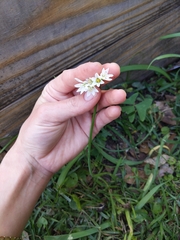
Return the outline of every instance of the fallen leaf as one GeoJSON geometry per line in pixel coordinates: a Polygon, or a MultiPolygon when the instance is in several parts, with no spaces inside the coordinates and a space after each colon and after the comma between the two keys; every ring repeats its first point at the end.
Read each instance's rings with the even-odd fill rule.
{"type": "MultiPolygon", "coordinates": [[[[166,162],[171,158],[171,156],[164,154],[161,156],[160,155],[159,164],[158,174],[157,177],[159,178],[163,177],[166,173],[169,174],[173,174],[174,170],[175,169],[166,162]]],[[[149,164],[153,166],[157,165],[156,164],[157,159],[158,161],[157,156],[155,157],[146,159],[144,162],[149,164]]]]}
{"type": "Polygon", "coordinates": [[[131,173],[132,173],[132,168],[130,166],[126,165],[125,164],[125,168],[126,174],[131,173]]]}
{"type": "Polygon", "coordinates": [[[135,184],[135,175],[132,171],[131,173],[126,174],[124,178],[124,181],[129,184],[131,185],[135,184]]]}
{"type": "Polygon", "coordinates": [[[176,120],[174,120],[176,117],[172,111],[172,109],[168,106],[166,102],[162,101],[156,101],[155,104],[158,108],[162,114],[161,121],[170,125],[177,125],[177,124],[176,120]]]}
{"type": "Polygon", "coordinates": [[[166,100],[171,102],[175,102],[176,98],[176,96],[170,95],[165,95],[166,100]]]}
{"type": "Polygon", "coordinates": [[[168,165],[170,164],[165,164],[161,166],[158,172],[158,176],[159,178],[163,177],[166,173],[171,174],[173,174],[174,170],[171,166],[168,165]]]}
{"type": "MultiPolygon", "coordinates": [[[[170,157],[169,155],[164,154],[160,156],[159,162],[159,166],[166,164],[166,163],[170,157]]],[[[151,158],[147,158],[144,162],[154,166],[156,165],[157,157],[158,156],[151,158]]]]}
{"type": "MultiPolygon", "coordinates": [[[[136,184],[135,183],[135,173],[131,172],[132,173],[127,173],[124,178],[124,181],[129,184],[132,185],[136,184]]],[[[138,170],[137,174],[136,172],[136,176],[137,176],[141,179],[147,179],[147,176],[143,170],[138,170]]]]}
{"type": "Polygon", "coordinates": [[[147,145],[149,144],[144,143],[140,145],[140,152],[142,152],[148,154],[150,150],[149,146],[147,145]]]}

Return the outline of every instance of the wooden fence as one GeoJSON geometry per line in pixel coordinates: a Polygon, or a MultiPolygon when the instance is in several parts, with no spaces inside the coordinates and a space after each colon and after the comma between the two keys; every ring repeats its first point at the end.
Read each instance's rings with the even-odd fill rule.
{"type": "MultiPolygon", "coordinates": [[[[136,64],[141,63],[148,64],[155,57],[161,54],[170,53],[180,53],[179,39],[159,40],[160,36],[180,31],[180,0],[158,0],[154,1],[148,0],[105,0],[101,1],[95,0],[14,0],[0,0],[0,85],[1,89],[0,100],[0,137],[15,134],[30,112],[44,85],[55,76],[59,74],[65,69],[73,67],[87,61],[116,62],[121,65],[125,65],[131,62],[136,64]]],[[[157,63],[166,65],[169,61],[157,63]]],[[[135,77],[141,78],[144,77],[136,74],[135,77]]]]}

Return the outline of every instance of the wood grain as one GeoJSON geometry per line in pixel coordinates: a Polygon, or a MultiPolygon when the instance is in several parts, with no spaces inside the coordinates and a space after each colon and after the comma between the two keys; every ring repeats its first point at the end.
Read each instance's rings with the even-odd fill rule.
{"type": "MultiPolygon", "coordinates": [[[[45,5],[40,1],[27,1],[19,0],[13,2],[12,6],[18,4],[21,17],[16,28],[17,32],[13,27],[13,32],[10,36],[1,34],[2,38],[0,41],[1,45],[1,52],[0,63],[1,69],[0,82],[2,85],[2,93],[0,97],[0,109],[15,101],[37,87],[46,82],[66,68],[68,68],[93,55],[105,48],[115,43],[125,37],[129,41],[127,36],[131,33],[135,32],[142,27],[164,15],[168,12],[173,9],[173,11],[177,9],[177,1],[166,1],[162,0],[156,1],[100,1],[101,5],[94,1],[87,1],[86,4],[78,1],[46,1],[45,5]],[[24,9],[32,9],[31,11],[23,12],[24,9]],[[38,10],[39,5],[44,5],[44,10],[41,6],[38,10]]],[[[9,1],[4,1],[5,6],[9,5],[9,1]]],[[[9,20],[15,21],[9,17],[9,20]]],[[[3,7],[0,6],[2,12],[3,7]]],[[[4,22],[1,18],[0,22],[4,22]]]]}
{"type": "MultiPolygon", "coordinates": [[[[179,31],[180,27],[180,5],[179,0],[169,0],[145,1],[141,0],[127,1],[108,0],[102,1],[93,0],[89,1],[76,1],[68,0],[64,1],[54,0],[34,0],[30,1],[18,0],[1,0],[0,5],[0,83],[1,87],[0,104],[0,135],[1,137],[17,129],[28,115],[44,84],[65,69],[73,67],[85,61],[92,61],[109,62],[114,61],[121,65],[132,63],[149,63],[152,59],[160,54],[173,52],[180,53],[179,43],[178,39],[172,39],[160,41],[159,36],[179,31]]],[[[164,65],[170,61],[165,61],[156,64],[164,65]]],[[[137,77],[137,73],[133,76],[137,77]]]]}

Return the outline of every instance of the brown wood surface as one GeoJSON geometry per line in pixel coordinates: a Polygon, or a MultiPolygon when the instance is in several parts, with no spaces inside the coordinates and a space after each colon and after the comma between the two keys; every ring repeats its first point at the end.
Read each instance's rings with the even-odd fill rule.
{"type": "MultiPolygon", "coordinates": [[[[85,61],[92,61],[109,62],[114,61],[121,65],[125,65],[130,63],[148,63],[155,57],[161,54],[168,53],[180,53],[179,39],[172,39],[160,41],[159,37],[166,34],[180,31],[180,4],[179,0],[157,0],[155,1],[133,0],[120,1],[116,0],[105,0],[101,1],[93,0],[84,1],[80,0],[76,1],[70,0],[0,0],[0,84],[1,88],[0,101],[0,137],[4,136],[9,133],[14,133],[19,127],[30,112],[35,101],[39,95],[43,85],[65,69],[73,67],[85,61]]],[[[158,64],[165,64],[169,61],[157,63],[158,64]]],[[[143,78],[135,73],[135,77],[143,78]]]]}

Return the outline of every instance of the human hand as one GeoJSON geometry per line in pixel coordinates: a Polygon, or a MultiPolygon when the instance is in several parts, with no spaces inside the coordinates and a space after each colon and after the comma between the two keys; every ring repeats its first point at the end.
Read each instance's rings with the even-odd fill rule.
{"type": "Polygon", "coordinates": [[[98,102],[97,112],[93,132],[93,137],[108,123],[120,116],[121,110],[117,105],[125,101],[126,93],[122,90],[116,90],[100,91],[91,99],[86,99],[86,94],[78,95],[74,86],[77,82],[74,78],[85,79],[91,77],[105,69],[109,68],[109,73],[113,74],[113,79],[117,78],[120,73],[120,69],[117,64],[113,63],[101,65],[100,63],[94,63],[90,62],[79,66],[77,68],[65,71],[47,84],[38,100],[37,101],[31,114],[21,128],[17,142],[18,145],[26,155],[28,159],[31,159],[31,164],[34,165],[33,161],[52,174],[59,170],[62,166],[79,154],[87,144],[90,130],[93,108],[98,102]]]}

